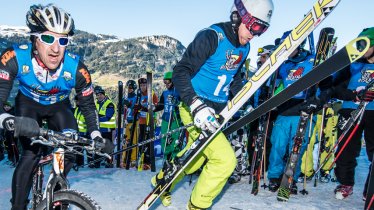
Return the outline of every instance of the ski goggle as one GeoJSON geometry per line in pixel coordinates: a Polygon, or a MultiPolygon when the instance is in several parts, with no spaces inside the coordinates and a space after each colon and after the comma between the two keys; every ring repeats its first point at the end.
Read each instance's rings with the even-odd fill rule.
{"type": "Polygon", "coordinates": [[[266,54],[271,54],[271,51],[267,49],[263,48],[258,48],[258,56],[260,56],[266,54]]]}
{"type": "Polygon", "coordinates": [[[265,32],[269,26],[269,24],[268,23],[257,18],[251,15],[246,9],[242,1],[240,0],[235,0],[234,3],[240,16],[241,16],[242,22],[251,33],[254,36],[259,36],[265,32]]]}
{"type": "Polygon", "coordinates": [[[50,34],[42,34],[36,33],[34,34],[30,34],[39,38],[40,41],[45,44],[49,45],[53,45],[56,40],[58,40],[59,45],[63,47],[67,46],[69,43],[69,38],[67,37],[56,37],[50,34]]]}

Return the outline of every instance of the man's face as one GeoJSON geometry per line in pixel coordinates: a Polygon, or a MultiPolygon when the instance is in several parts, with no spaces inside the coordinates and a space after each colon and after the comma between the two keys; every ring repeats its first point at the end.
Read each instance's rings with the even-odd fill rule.
{"type": "Polygon", "coordinates": [[[134,92],[134,90],[130,85],[128,88],[128,93],[130,93],[134,92]]]}
{"type": "Polygon", "coordinates": [[[254,36],[252,34],[246,27],[243,23],[241,23],[238,30],[238,38],[241,45],[244,45],[248,43],[254,36]]]}
{"type": "Polygon", "coordinates": [[[141,85],[140,83],[140,88],[142,92],[146,92],[147,90],[147,84],[143,83],[141,85]]]}
{"type": "Polygon", "coordinates": [[[65,35],[55,33],[53,32],[48,31],[41,33],[41,35],[40,36],[36,38],[35,45],[37,51],[37,55],[38,57],[44,64],[48,69],[56,69],[60,64],[63,58],[66,47],[67,46],[61,46],[59,39],[59,38],[63,37],[67,38],[67,36],[65,35]],[[41,37],[42,35],[46,35],[45,38],[49,41],[54,39],[54,42],[49,44],[45,41],[43,41],[41,37]]]}
{"type": "Polygon", "coordinates": [[[367,52],[363,55],[363,58],[368,59],[372,58],[369,56],[372,56],[374,52],[374,46],[373,46],[369,48],[367,52]]]}
{"type": "Polygon", "coordinates": [[[101,101],[105,99],[105,95],[102,93],[97,93],[96,96],[99,101],[101,101]]]}
{"type": "Polygon", "coordinates": [[[11,108],[12,107],[8,105],[4,105],[4,109],[5,111],[9,111],[11,108]]]}
{"type": "Polygon", "coordinates": [[[260,60],[261,64],[264,64],[268,58],[269,56],[269,54],[263,54],[260,56],[260,60]]]}
{"type": "Polygon", "coordinates": [[[167,79],[162,81],[164,82],[164,83],[167,89],[170,89],[172,87],[172,83],[171,80],[167,79]]]}

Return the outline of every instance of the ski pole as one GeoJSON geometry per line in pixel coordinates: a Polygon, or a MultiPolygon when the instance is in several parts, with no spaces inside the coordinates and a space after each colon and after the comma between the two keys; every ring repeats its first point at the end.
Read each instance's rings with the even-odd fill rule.
{"type": "Polygon", "coordinates": [[[341,148],[333,161],[332,165],[330,166],[329,170],[331,170],[334,164],[339,157],[342,153],[345,148],[352,138],[353,136],[356,132],[360,124],[364,114],[364,112],[362,112],[358,121],[354,128],[346,140],[347,141],[343,144],[342,148],[341,148]]]}
{"type": "MultiPolygon", "coordinates": [[[[112,156],[132,149],[138,147],[142,146],[149,143],[153,142],[158,139],[162,138],[173,133],[179,132],[193,126],[192,122],[191,124],[186,125],[170,131],[170,132],[163,134],[161,134],[152,138],[148,139],[136,144],[130,146],[122,149],[118,151],[109,154],[107,155],[112,156]]],[[[76,169],[104,160],[107,157],[104,157],[91,161],[88,163],[81,166],[78,166],[76,169]]]]}
{"type": "Polygon", "coordinates": [[[371,198],[367,208],[366,209],[366,210],[370,210],[374,200],[374,194],[371,198]]]}
{"type": "MultiPolygon", "coordinates": [[[[163,162],[162,166],[164,164],[165,160],[169,160],[168,159],[165,154],[167,145],[172,144],[168,142],[173,140],[170,139],[172,138],[171,135],[168,135],[165,139],[165,141],[163,147],[163,153],[164,155],[163,162]]],[[[169,114],[169,119],[168,123],[167,132],[169,132],[171,128],[173,121],[172,123],[173,117],[172,113],[175,111],[171,108],[173,107],[170,107],[169,114]]]]}

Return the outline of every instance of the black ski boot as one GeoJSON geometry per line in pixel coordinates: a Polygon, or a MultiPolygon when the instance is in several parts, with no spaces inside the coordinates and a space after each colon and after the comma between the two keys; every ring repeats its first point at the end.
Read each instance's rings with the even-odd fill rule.
{"type": "Polygon", "coordinates": [[[320,175],[320,182],[325,183],[326,183],[330,182],[331,176],[328,171],[325,171],[321,170],[320,175]]]}
{"type": "Polygon", "coordinates": [[[297,195],[298,191],[298,189],[296,183],[298,182],[294,181],[293,182],[290,189],[291,194],[297,195]]]}
{"type": "Polygon", "coordinates": [[[229,178],[228,180],[229,184],[233,184],[239,182],[241,180],[241,176],[238,174],[232,174],[229,178]]]}
{"type": "Polygon", "coordinates": [[[280,179],[278,178],[274,178],[276,179],[271,178],[269,181],[269,186],[268,184],[269,190],[269,191],[274,192],[276,192],[280,186],[280,179]]]}

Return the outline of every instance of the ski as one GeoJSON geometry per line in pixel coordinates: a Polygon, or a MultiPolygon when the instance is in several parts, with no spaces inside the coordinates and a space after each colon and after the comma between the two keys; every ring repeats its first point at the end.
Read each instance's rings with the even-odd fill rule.
{"type": "Polygon", "coordinates": [[[331,54],[329,54],[331,48],[333,43],[332,43],[334,39],[335,31],[333,28],[327,27],[325,28],[323,28],[320,32],[320,37],[317,44],[318,47],[314,63],[314,66],[316,66],[322,63],[326,58],[331,57],[331,54]]]}
{"type": "Polygon", "coordinates": [[[164,177],[160,180],[152,191],[140,204],[137,209],[149,209],[161,195],[187,166],[205,147],[220,131],[223,127],[254,93],[288,57],[315,28],[327,17],[340,1],[338,0],[318,0],[296,28],[292,31],[282,44],[278,47],[270,57],[255,74],[244,86],[227,105],[220,114],[221,125],[214,134],[207,131],[202,131],[199,137],[181,157],[175,159],[164,172],[164,177]]]}
{"type": "MultiPolygon", "coordinates": [[[[292,148],[288,161],[286,165],[278,192],[277,199],[280,201],[288,201],[291,192],[291,188],[293,184],[295,171],[299,160],[300,152],[303,142],[305,142],[305,132],[307,125],[306,121],[311,115],[306,113],[302,112],[300,116],[299,124],[292,148]]],[[[335,31],[333,28],[323,28],[320,33],[320,35],[317,46],[317,53],[315,56],[314,64],[313,65],[314,67],[322,63],[327,57],[335,31]]],[[[309,87],[309,91],[315,92],[315,86],[314,86],[310,88],[309,87]]]]}
{"type": "MultiPolygon", "coordinates": [[[[149,139],[154,137],[154,120],[153,107],[154,109],[153,100],[152,78],[152,71],[151,69],[147,69],[146,73],[147,81],[147,109],[146,126],[145,137],[149,139]]],[[[138,161],[138,171],[142,171],[143,170],[144,162],[145,157],[149,154],[150,166],[152,172],[156,172],[155,160],[154,147],[154,143],[155,142],[151,141],[148,146],[142,146],[139,156],[138,161]]]]}
{"type": "Polygon", "coordinates": [[[265,142],[265,138],[267,138],[267,132],[269,121],[269,116],[270,115],[266,114],[260,117],[259,122],[258,133],[255,140],[255,147],[251,167],[252,180],[248,180],[250,182],[252,181],[252,187],[251,194],[257,195],[258,194],[261,175],[262,165],[263,160],[264,152],[265,142]]]}
{"type": "Polygon", "coordinates": [[[253,121],[258,118],[265,113],[280,105],[298,93],[312,86],[318,82],[349,65],[363,56],[368,49],[369,40],[364,37],[358,37],[350,42],[335,54],[319,65],[315,67],[307,74],[296,81],[291,85],[256,108],[254,110],[233,123],[223,130],[224,135],[229,135],[243,126],[253,121]],[[356,42],[360,41],[366,42],[366,46],[365,49],[356,50],[356,42]]]}
{"type": "MultiPolygon", "coordinates": [[[[135,129],[136,129],[139,112],[139,110],[134,108],[133,113],[134,116],[133,123],[131,126],[130,134],[130,138],[127,144],[127,148],[131,147],[133,145],[133,141],[135,134],[135,129]]],[[[130,149],[126,154],[126,167],[125,165],[126,170],[129,170],[131,162],[131,157],[132,149],[130,149]]],[[[140,87],[137,91],[136,102],[134,106],[134,107],[139,105],[140,104],[141,96],[141,92],[140,87]]]]}
{"type": "MultiPolygon", "coordinates": [[[[117,114],[117,129],[116,133],[117,137],[117,151],[121,150],[121,148],[123,140],[122,141],[123,136],[122,134],[124,130],[123,131],[122,122],[123,104],[123,85],[122,81],[118,81],[118,95],[117,114]]],[[[121,160],[122,160],[121,153],[116,156],[117,161],[116,166],[118,168],[120,168],[121,160]]]]}
{"type": "Polygon", "coordinates": [[[278,191],[277,200],[280,201],[286,201],[288,200],[291,193],[291,188],[293,184],[293,178],[296,168],[300,154],[301,147],[305,137],[306,129],[308,124],[309,114],[305,112],[302,111],[300,115],[300,119],[298,125],[296,134],[294,138],[294,142],[292,150],[287,162],[281,182],[278,191]]]}
{"type": "MultiPolygon", "coordinates": [[[[259,119],[259,125],[257,129],[257,133],[255,141],[255,147],[252,160],[250,178],[249,183],[250,185],[252,181],[252,189],[251,194],[257,195],[258,194],[261,176],[262,166],[264,166],[264,174],[265,176],[265,160],[264,156],[266,155],[265,149],[267,140],[268,140],[270,119],[271,112],[262,115],[259,119]]],[[[276,86],[277,72],[275,72],[269,81],[270,86],[266,97],[261,103],[271,98],[274,94],[275,88],[276,86]]],[[[265,177],[264,177],[264,188],[266,188],[265,177]]]]}

